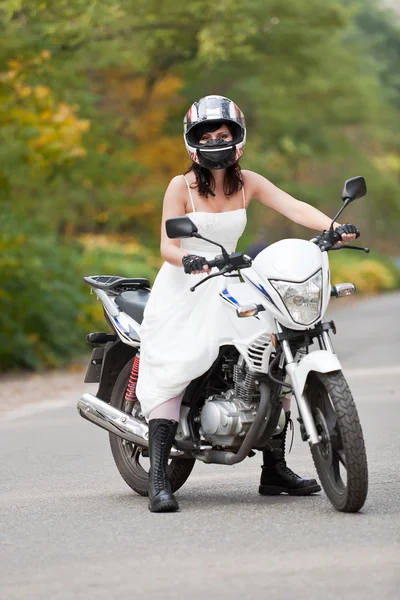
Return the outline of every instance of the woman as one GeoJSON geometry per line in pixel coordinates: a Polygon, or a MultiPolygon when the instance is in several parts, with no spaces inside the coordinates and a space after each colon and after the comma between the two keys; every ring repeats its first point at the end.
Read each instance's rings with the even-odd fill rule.
{"type": "MultiPolygon", "coordinates": [[[[193,104],[184,118],[184,140],[193,165],[187,172],[172,179],[165,193],[161,229],[161,254],[165,261],[154,283],[150,299],[146,307],[141,328],[141,352],[137,394],[143,412],[149,421],[150,470],[149,509],[153,512],[177,511],[178,505],[171,491],[166,470],[170,450],[175,438],[183,393],[190,382],[208,370],[218,355],[221,331],[230,331],[218,294],[223,282],[216,277],[192,293],[188,290],[194,284],[193,277],[200,279],[210,271],[206,261],[215,257],[217,252],[215,246],[198,239],[172,240],[166,236],[165,219],[188,214],[203,235],[222,244],[228,252],[233,252],[246,224],[246,209],[253,198],[286,216],[293,221],[320,232],[330,227],[330,219],[314,207],[295,199],[255,172],[241,170],[238,162],[243,153],[246,137],[245,119],[240,109],[230,99],[219,96],[206,96],[193,104]]],[[[289,407],[285,405],[286,427],[273,443],[281,448],[265,450],[259,492],[266,495],[286,492],[291,494],[306,495],[319,491],[320,487],[314,479],[303,479],[288,469],[284,457],[286,432],[290,419],[289,407]]],[[[335,223],[334,227],[341,234],[344,242],[354,240],[356,230],[355,226],[335,223]]]]}

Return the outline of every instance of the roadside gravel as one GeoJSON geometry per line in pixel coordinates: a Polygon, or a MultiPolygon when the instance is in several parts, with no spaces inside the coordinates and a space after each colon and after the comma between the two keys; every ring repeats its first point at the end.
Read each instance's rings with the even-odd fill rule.
{"type": "Polygon", "coordinates": [[[68,367],[51,370],[46,370],[34,372],[23,372],[6,374],[0,375],[0,413],[17,409],[24,406],[40,402],[59,401],[67,398],[76,395],[77,400],[79,395],[85,391],[88,384],[84,384],[84,379],[86,371],[86,367],[89,357],[88,356],[72,364],[68,367]]]}

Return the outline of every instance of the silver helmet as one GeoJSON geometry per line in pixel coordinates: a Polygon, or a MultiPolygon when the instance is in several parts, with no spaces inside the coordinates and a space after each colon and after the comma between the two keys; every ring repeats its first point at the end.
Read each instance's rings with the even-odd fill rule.
{"type": "Polygon", "coordinates": [[[209,95],[192,104],[184,119],[184,139],[187,150],[192,161],[208,169],[223,169],[236,163],[243,154],[246,138],[246,128],[244,115],[238,106],[228,98],[217,95],[209,95]],[[227,125],[232,134],[233,140],[228,142],[221,140],[211,140],[206,144],[200,144],[201,134],[207,130],[207,124],[211,125],[208,131],[212,130],[212,125],[218,126],[218,123],[227,125]]]}

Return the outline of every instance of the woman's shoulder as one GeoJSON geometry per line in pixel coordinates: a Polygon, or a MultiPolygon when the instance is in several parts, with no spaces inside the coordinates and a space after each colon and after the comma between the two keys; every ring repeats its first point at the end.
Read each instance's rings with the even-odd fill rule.
{"type": "Polygon", "coordinates": [[[263,176],[256,172],[250,170],[244,169],[242,169],[241,172],[244,183],[249,182],[247,183],[252,183],[256,182],[260,180],[260,178],[264,178],[263,176]]]}
{"type": "Polygon", "coordinates": [[[185,176],[181,174],[173,177],[170,181],[168,185],[168,188],[172,188],[176,190],[182,189],[186,188],[186,185],[185,176]]]}
{"type": "Polygon", "coordinates": [[[257,194],[259,184],[261,175],[251,170],[243,169],[241,173],[248,205],[257,194]]]}
{"type": "Polygon", "coordinates": [[[178,196],[182,198],[187,194],[187,180],[185,180],[185,176],[181,174],[173,177],[170,181],[166,189],[165,195],[168,197],[172,195],[178,196]]]}
{"type": "Polygon", "coordinates": [[[187,188],[187,184],[183,175],[177,175],[171,179],[165,191],[163,203],[164,207],[172,207],[176,214],[181,214],[186,212],[187,194],[188,196],[187,188]]]}

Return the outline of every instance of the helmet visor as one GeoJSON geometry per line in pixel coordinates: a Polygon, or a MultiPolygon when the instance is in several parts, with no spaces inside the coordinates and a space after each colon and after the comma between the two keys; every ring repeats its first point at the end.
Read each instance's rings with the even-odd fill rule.
{"type": "Polygon", "coordinates": [[[239,143],[243,140],[243,130],[238,124],[228,121],[205,121],[193,126],[186,136],[187,141],[190,143],[191,147],[200,149],[213,144],[216,143],[220,146],[231,147],[239,143]],[[214,141],[209,140],[205,143],[200,141],[204,134],[214,132],[218,130],[224,124],[226,125],[232,138],[230,141],[219,139],[214,141]]]}
{"type": "Polygon", "coordinates": [[[219,96],[207,96],[192,105],[185,117],[184,124],[184,133],[191,145],[198,146],[198,142],[194,133],[194,129],[196,125],[215,122],[225,122],[232,131],[233,139],[231,143],[239,143],[243,140],[245,133],[245,121],[243,113],[236,104],[227,98],[219,96]]]}

